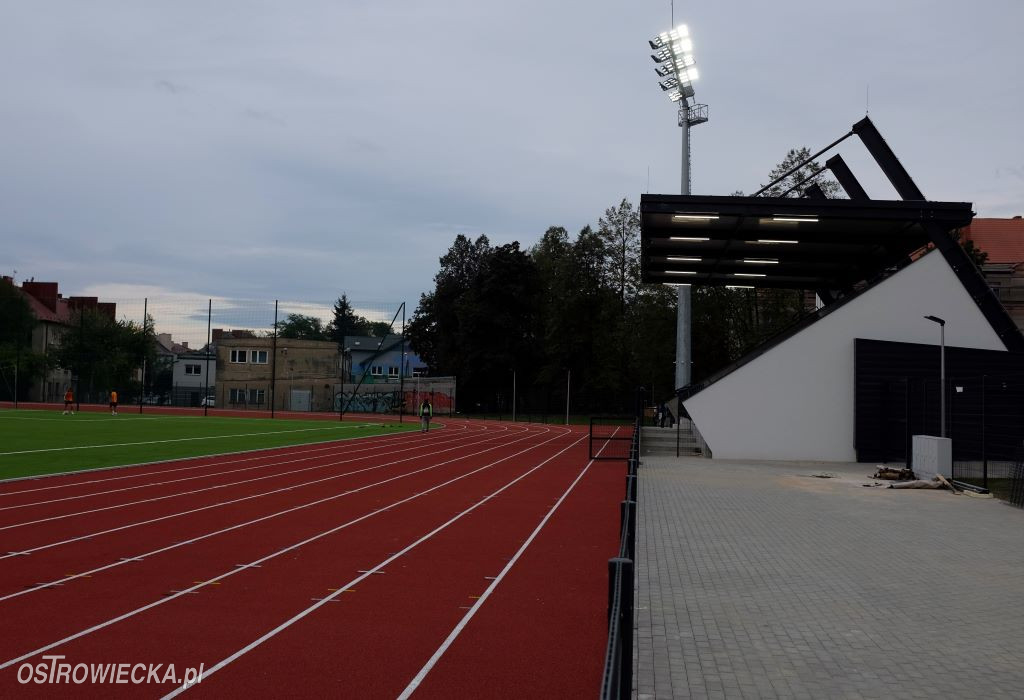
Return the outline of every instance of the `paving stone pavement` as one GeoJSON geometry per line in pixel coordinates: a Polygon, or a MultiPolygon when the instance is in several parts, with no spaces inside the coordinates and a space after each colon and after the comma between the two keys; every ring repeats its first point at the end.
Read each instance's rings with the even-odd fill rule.
{"type": "Polygon", "coordinates": [[[641,460],[638,505],[636,625],[634,681],[636,698],[1024,698],[1024,511],[999,502],[938,491],[865,488],[872,465],[728,462],[708,459],[648,457],[641,460]],[[836,478],[823,479],[810,476],[824,471],[836,478]]]}

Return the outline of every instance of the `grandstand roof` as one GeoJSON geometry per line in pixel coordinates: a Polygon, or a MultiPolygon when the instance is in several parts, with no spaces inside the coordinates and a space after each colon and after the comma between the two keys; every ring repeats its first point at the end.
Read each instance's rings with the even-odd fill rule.
{"type": "Polygon", "coordinates": [[[908,255],[932,242],[927,227],[938,223],[946,232],[969,224],[973,213],[969,203],[944,202],[677,195],[642,195],[641,200],[641,269],[643,282],[720,286],[767,287],[801,289],[848,289],[908,260],[908,255]]]}

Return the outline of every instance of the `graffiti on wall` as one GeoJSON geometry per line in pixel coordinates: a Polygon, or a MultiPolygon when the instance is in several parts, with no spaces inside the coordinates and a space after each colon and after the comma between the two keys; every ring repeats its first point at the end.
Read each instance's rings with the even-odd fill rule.
{"type": "MultiPolygon", "coordinates": [[[[356,395],[350,391],[342,392],[335,395],[334,411],[346,410],[350,412],[369,413],[390,413],[397,412],[400,404],[401,392],[396,391],[363,391],[356,395]]],[[[416,393],[412,391],[405,391],[405,405],[408,412],[416,413],[419,404],[425,397],[430,399],[435,413],[445,413],[450,412],[452,405],[452,397],[444,393],[436,392],[429,394],[425,392],[416,393]]]]}

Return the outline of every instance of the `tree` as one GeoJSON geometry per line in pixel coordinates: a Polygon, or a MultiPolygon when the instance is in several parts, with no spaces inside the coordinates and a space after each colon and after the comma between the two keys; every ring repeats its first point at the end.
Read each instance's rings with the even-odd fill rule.
{"type": "MultiPolygon", "coordinates": [[[[801,197],[805,189],[813,183],[818,184],[828,198],[835,198],[841,191],[840,184],[833,179],[822,174],[811,180],[810,178],[823,167],[816,161],[811,161],[800,168],[764,192],[763,196],[770,197],[801,197]]],[[[790,149],[783,160],[769,173],[768,182],[772,182],[794,168],[800,163],[810,157],[811,153],[807,147],[802,147],[798,149],[790,149]]]]}
{"type": "Polygon", "coordinates": [[[962,229],[957,229],[952,232],[952,236],[955,241],[959,242],[973,263],[980,269],[987,261],[989,256],[988,252],[984,251],[977,247],[974,241],[964,237],[962,229]]]}
{"type": "Polygon", "coordinates": [[[32,351],[31,344],[32,331],[38,323],[25,297],[12,283],[5,278],[0,280],[0,377],[3,394],[9,398],[14,398],[14,375],[17,374],[18,393],[20,398],[26,395],[33,380],[45,372],[45,357],[32,351]]]}
{"type": "Polygon", "coordinates": [[[322,341],[331,339],[328,328],[324,327],[320,318],[293,313],[288,315],[287,319],[278,322],[276,327],[279,338],[322,341]]]}
{"type": "Polygon", "coordinates": [[[344,337],[362,336],[381,337],[392,333],[392,325],[386,322],[372,322],[361,316],[356,314],[346,295],[342,294],[335,303],[333,309],[333,318],[323,330],[325,340],[333,340],[343,351],[344,337]]]}
{"type": "Polygon", "coordinates": [[[625,197],[617,207],[606,209],[604,216],[598,220],[598,234],[605,246],[607,261],[608,284],[617,291],[622,308],[625,309],[626,302],[635,294],[639,281],[640,251],[640,220],[639,213],[625,197]]]}
{"type": "Polygon", "coordinates": [[[151,325],[147,323],[145,327],[132,321],[117,321],[94,309],[76,309],[58,347],[54,350],[52,358],[55,364],[79,376],[79,399],[97,401],[110,390],[119,390],[124,402],[141,388],[135,374],[145,361],[151,368],[155,362],[155,344],[151,325]]]}

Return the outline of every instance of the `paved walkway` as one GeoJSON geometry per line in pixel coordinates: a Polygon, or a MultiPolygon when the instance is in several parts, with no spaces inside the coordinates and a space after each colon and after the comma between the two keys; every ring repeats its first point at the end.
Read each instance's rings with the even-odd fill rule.
{"type": "Polygon", "coordinates": [[[997,502],[939,491],[863,488],[872,466],[799,463],[735,463],[695,458],[650,458],[641,461],[637,543],[637,664],[634,678],[638,698],[1024,698],[1024,511],[997,502]],[[811,477],[823,471],[837,475],[830,480],[811,477]]]}

